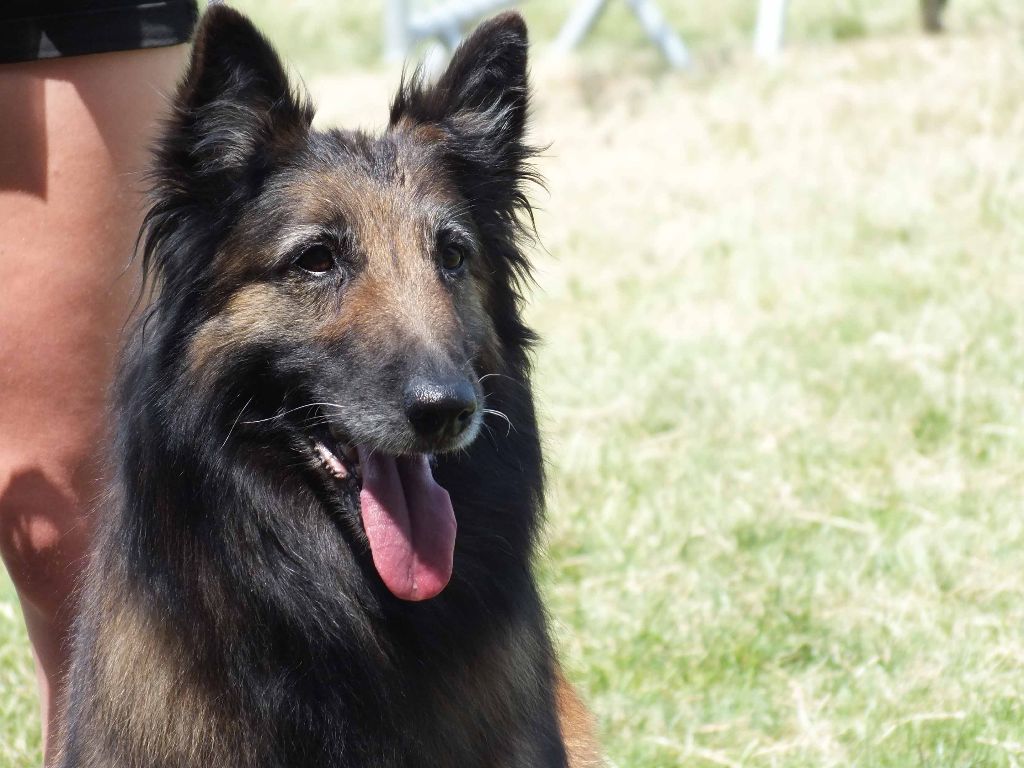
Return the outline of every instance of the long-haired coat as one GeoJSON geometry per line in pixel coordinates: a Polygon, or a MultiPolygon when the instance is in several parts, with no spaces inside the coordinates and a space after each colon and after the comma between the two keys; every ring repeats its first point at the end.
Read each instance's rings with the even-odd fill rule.
{"type": "Polygon", "coordinates": [[[519,15],[505,14],[483,25],[466,41],[436,85],[414,77],[400,88],[384,135],[313,129],[311,103],[293,89],[274,50],[242,15],[221,6],[209,10],[197,34],[191,63],[156,153],[154,195],[142,241],[145,266],[158,291],[127,349],[116,391],[115,472],[82,597],[61,757],[63,768],[327,768],[555,768],[596,758],[586,740],[584,711],[558,674],[531,566],[542,499],[542,461],[529,380],[530,332],[522,322],[520,289],[528,268],[521,246],[532,150],[523,140],[528,108],[526,29],[519,15]]]}

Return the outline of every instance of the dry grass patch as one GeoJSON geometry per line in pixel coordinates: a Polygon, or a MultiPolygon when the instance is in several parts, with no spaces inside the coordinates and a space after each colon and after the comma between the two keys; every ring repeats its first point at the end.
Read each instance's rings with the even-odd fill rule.
{"type": "Polygon", "coordinates": [[[573,669],[588,685],[617,765],[945,766],[1018,764],[1024,717],[1021,458],[1024,442],[1024,273],[1018,260],[1024,243],[1024,66],[1016,33],[955,40],[894,39],[792,53],[774,70],[743,66],[702,80],[561,79],[541,86],[538,134],[555,142],[543,168],[552,185],[539,220],[546,247],[533,315],[547,340],[538,360],[553,459],[548,587],[573,669]]]}

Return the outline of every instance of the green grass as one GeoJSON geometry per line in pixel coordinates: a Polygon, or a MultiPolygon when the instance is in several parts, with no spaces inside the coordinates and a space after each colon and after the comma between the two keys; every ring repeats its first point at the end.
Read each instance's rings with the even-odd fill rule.
{"type": "MultiPolygon", "coordinates": [[[[698,766],[1014,767],[1024,762],[1024,139],[1024,9],[1014,0],[954,0],[949,39],[920,39],[911,2],[794,3],[793,46],[777,67],[757,67],[744,51],[751,3],[666,3],[703,56],[697,74],[660,73],[624,20],[619,38],[610,19],[578,64],[538,61],[535,135],[552,146],[540,164],[551,190],[537,195],[541,240],[531,318],[544,337],[536,365],[550,466],[549,526],[541,573],[564,662],[597,713],[608,753],[618,768],[698,766]],[[616,72],[607,54],[622,41],[627,49],[616,72]]],[[[33,766],[38,744],[29,659],[11,591],[2,584],[0,599],[0,765],[33,766]]],[[[323,106],[322,120],[379,125],[395,72],[332,72],[313,45],[298,58],[323,106]]],[[[359,33],[339,32],[340,67],[373,57],[377,19],[340,9],[359,33]]],[[[542,52],[566,3],[527,3],[542,52]]],[[[286,38],[310,20],[272,25],[286,38]]],[[[301,17],[312,5],[296,3],[287,11],[301,17]]]]}
{"type": "Polygon", "coordinates": [[[1021,459],[1024,448],[1024,269],[1024,178],[1021,174],[1024,78],[1018,29],[936,43],[903,37],[795,52],[774,71],[739,67],[699,82],[629,80],[540,98],[541,134],[555,143],[545,169],[553,183],[540,228],[553,259],[544,258],[533,314],[547,341],[538,362],[552,457],[551,530],[545,581],[566,654],[600,716],[611,755],[618,766],[1013,766],[1024,758],[1024,581],[1024,530],[1021,459]]]}
{"type": "Polygon", "coordinates": [[[27,638],[14,590],[4,570],[0,568],[0,766],[20,768],[40,764],[41,751],[39,715],[35,698],[35,681],[27,638]]]}

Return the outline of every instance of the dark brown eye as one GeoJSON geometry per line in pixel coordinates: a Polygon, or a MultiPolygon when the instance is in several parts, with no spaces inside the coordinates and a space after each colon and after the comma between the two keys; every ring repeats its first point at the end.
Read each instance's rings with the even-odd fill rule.
{"type": "Polygon", "coordinates": [[[327,272],[334,268],[335,264],[333,255],[327,247],[322,245],[314,245],[304,251],[295,262],[297,266],[308,272],[316,274],[322,274],[327,272]]]}
{"type": "Polygon", "coordinates": [[[442,250],[441,260],[442,266],[446,271],[455,272],[462,268],[465,262],[466,256],[465,250],[461,247],[457,245],[448,245],[442,250]]]}

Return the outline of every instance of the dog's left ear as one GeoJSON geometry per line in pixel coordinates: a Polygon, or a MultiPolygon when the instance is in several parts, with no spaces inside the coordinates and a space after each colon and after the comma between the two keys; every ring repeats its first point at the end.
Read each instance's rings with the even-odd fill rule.
{"type": "Polygon", "coordinates": [[[176,185],[184,184],[196,200],[221,207],[228,196],[241,192],[307,131],[314,113],[307,99],[293,91],[283,64],[269,42],[243,14],[220,4],[207,10],[196,33],[189,69],[178,89],[169,128],[157,151],[157,179],[172,179],[176,185]]]}
{"type": "Polygon", "coordinates": [[[527,73],[527,29],[523,19],[517,12],[505,12],[482,24],[459,46],[446,70],[434,85],[426,86],[418,74],[402,86],[391,107],[390,124],[393,129],[409,124],[429,124],[438,127],[457,176],[467,179],[473,191],[466,194],[472,202],[481,202],[480,195],[493,197],[490,202],[499,208],[513,205],[520,198],[501,200],[513,192],[523,177],[524,165],[534,153],[524,142],[529,99],[527,73]]]}
{"type": "Polygon", "coordinates": [[[206,269],[212,253],[240,205],[258,193],[271,170],[303,146],[314,114],[310,102],[291,87],[285,68],[269,42],[244,15],[224,5],[216,5],[207,10],[197,30],[188,69],[178,88],[161,138],[156,143],[150,176],[152,204],[146,216],[143,244],[143,270],[159,275],[167,287],[166,295],[186,295],[196,276],[206,269]]]}

